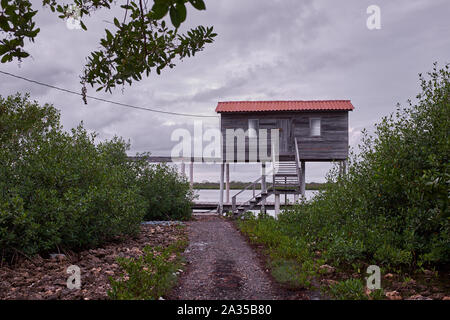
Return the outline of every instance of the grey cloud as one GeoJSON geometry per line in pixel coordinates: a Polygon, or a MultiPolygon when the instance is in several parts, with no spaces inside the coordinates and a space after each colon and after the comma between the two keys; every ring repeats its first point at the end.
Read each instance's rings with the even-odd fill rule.
{"type": "MultiPolygon", "coordinates": [[[[330,0],[299,1],[295,0],[210,0],[204,13],[189,9],[185,29],[198,25],[213,25],[218,35],[217,40],[196,56],[181,62],[172,70],[164,70],[161,76],[152,75],[122,92],[119,87],[112,95],[88,91],[93,95],[138,106],[172,111],[213,115],[217,101],[247,99],[351,99],[357,110],[350,114],[351,144],[356,147],[360,137],[359,133],[363,127],[373,131],[373,124],[383,116],[393,111],[396,104],[416,95],[419,89],[417,74],[429,70],[434,61],[449,62],[450,40],[447,34],[450,27],[447,14],[450,8],[447,0],[423,1],[416,0],[376,1],[382,10],[382,30],[370,31],[366,28],[366,8],[374,2],[367,0],[334,1],[330,0]]],[[[168,116],[118,107],[94,101],[85,107],[80,98],[30,84],[0,75],[0,94],[4,95],[19,91],[28,91],[41,102],[51,102],[61,110],[63,125],[68,129],[83,120],[88,129],[99,132],[101,138],[109,138],[116,134],[132,141],[132,153],[138,151],[151,151],[155,154],[169,154],[174,142],[170,141],[171,132],[178,128],[192,129],[195,118],[168,116]]],[[[42,31],[35,44],[29,46],[34,59],[23,62],[20,69],[14,64],[0,66],[4,70],[77,91],[81,90],[78,77],[81,72],[86,56],[96,48],[107,24],[103,20],[111,20],[114,13],[123,13],[120,9],[114,12],[100,11],[87,20],[88,32],[68,30],[62,21],[53,14],[44,11],[38,15],[42,31]]],[[[259,173],[259,167],[254,165],[233,165],[232,178],[250,180],[259,173]]],[[[307,163],[307,181],[322,181],[331,164],[307,163]]],[[[218,179],[218,168],[213,166],[196,166],[197,179],[218,179]]],[[[203,119],[208,126],[217,126],[217,119],[203,119]]]]}

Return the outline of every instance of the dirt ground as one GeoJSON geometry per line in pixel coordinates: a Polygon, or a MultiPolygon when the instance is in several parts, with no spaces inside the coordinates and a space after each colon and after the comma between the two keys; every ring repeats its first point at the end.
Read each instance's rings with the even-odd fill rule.
{"type": "Polygon", "coordinates": [[[284,299],[308,299],[308,295],[304,292],[286,290],[275,283],[271,278],[269,271],[264,268],[261,258],[248,244],[242,235],[235,228],[231,222],[217,216],[197,216],[195,220],[187,223],[187,230],[190,243],[185,252],[185,257],[187,261],[187,268],[180,278],[178,284],[167,298],[172,299],[205,300],[214,300],[218,299],[229,300],[248,300],[265,299],[269,300],[284,299]]]}
{"type": "Polygon", "coordinates": [[[139,237],[109,243],[102,247],[76,253],[69,253],[51,258],[44,258],[37,256],[30,260],[25,258],[13,265],[3,265],[0,269],[0,299],[30,299],[34,300],[51,299],[82,299],[86,300],[101,299],[108,299],[107,290],[110,289],[109,276],[116,278],[122,273],[116,262],[116,257],[137,257],[143,254],[142,249],[146,246],[166,246],[184,237],[185,230],[175,225],[143,225],[139,237]],[[67,289],[67,280],[70,275],[65,272],[69,265],[78,265],[81,270],[81,289],[67,289]]]}

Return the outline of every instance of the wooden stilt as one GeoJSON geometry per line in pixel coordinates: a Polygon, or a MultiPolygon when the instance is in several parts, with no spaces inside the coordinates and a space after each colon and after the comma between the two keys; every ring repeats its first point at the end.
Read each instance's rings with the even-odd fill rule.
{"type": "MultiPolygon", "coordinates": [[[[287,192],[283,195],[285,195],[284,200],[284,201],[285,206],[288,202],[287,197],[287,192]]],[[[285,185],[287,183],[287,179],[285,176],[285,185]]]]}
{"type": "Polygon", "coordinates": [[[185,178],[186,176],[185,168],[185,164],[183,161],[181,164],[181,173],[185,178]]]}
{"type": "Polygon", "coordinates": [[[223,209],[224,191],[224,163],[221,163],[220,176],[220,193],[219,198],[220,196],[219,203],[219,214],[221,214],[223,213],[223,209]]]}
{"type": "Polygon", "coordinates": [[[297,203],[299,200],[299,195],[300,194],[296,193],[294,195],[294,203],[297,203]]]}
{"type": "Polygon", "coordinates": [[[226,183],[226,203],[230,203],[230,178],[229,167],[229,163],[226,163],[225,165],[226,183]]]}
{"type": "MultiPolygon", "coordinates": [[[[261,188],[261,193],[264,194],[267,192],[266,183],[266,166],[265,162],[262,162],[262,171],[261,188]]],[[[261,202],[261,212],[264,213],[265,213],[265,206],[266,200],[264,197],[261,202]]]]}
{"type": "Polygon", "coordinates": [[[348,160],[344,160],[343,163],[343,174],[346,175],[347,173],[347,168],[348,160]]]}
{"type": "Polygon", "coordinates": [[[192,161],[190,164],[190,185],[192,190],[193,186],[194,180],[193,174],[194,175],[193,171],[194,167],[194,163],[192,161]]]}
{"type": "Polygon", "coordinates": [[[300,191],[303,197],[304,195],[305,197],[305,178],[306,174],[305,167],[305,161],[302,160],[301,163],[301,186],[300,191]]]}
{"type": "Polygon", "coordinates": [[[281,194],[277,193],[275,195],[275,217],[277,218],[280,212],[280,195],[281,194]]]}

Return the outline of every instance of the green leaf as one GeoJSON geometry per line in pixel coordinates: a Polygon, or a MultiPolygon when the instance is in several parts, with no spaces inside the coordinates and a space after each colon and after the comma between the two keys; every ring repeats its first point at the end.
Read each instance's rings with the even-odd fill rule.
{"type": "Polygon", "coordinates": [[[36,11],[32,11],[25,13],[23,16],[24,19],[28,21],[28,20],[32,20],[30,19],[38,12],[36,11]]]}
{"type": "Polygon", "coordinates": [[[11,58],[10,54],[5,54],[2,58],[0,62],[2,63],[6,63],[7,61],[11,60],[11,58]]]}
{"type": "Polygon", "coordinates": [[[5,45],[0,45],[0,56],[4,54],[8,51],[8,47],[5,45]]]}
{"type": "Polygon", "coordinates": [[[0,18],[0,28],[4,30],[6,32],[10,30],[9,23],[8,25],[8,20],[5,16],[1,15],[0,18]]]}
{"type": "Polygon", "coordinates": [[[86,31],[87,29],[87,28],[84,23],[80,20],[80,25],[82,28],[82,29],[86,31]]]}
{"type": "Polygon", "coordinates": [[[38,28],[34,30],[29,33],[29,37],[32,38],[36,37],[39,32],[40,32],[40,28],[38,28]]]}
{"type": "Polygon", "coordinates": [[[180,23],[180,24],[186,20],[187,11],[185,5],[183,1],[178,1],[176,5],[175,6],[180,23]]]}
{"type": "Polygon", "coordinates": [[[173,5],[170,9],[170,16],[172,24],[177,28],[180,26],[181,22],[176,9],[173,5]]]}
{"type": "Polygon", "coordinates": [[[203,0],[189,0],[189,2],[190,2],[192,6],[198,10],[206,10],[206,8],[205,4],[203,0]]]}
{"type": "Polygon", "coordinates": [[[167,2],[165,1],[155,1],[155,2],[152,8],[153,16],[153,18],[157,20],[161,19],[166,15],[169,10],[169,6],[167,2]]]}
{"type": "Polygon", "coordinates": [[[120,23],[117,18],[114,18],[114,23],[116,26],[116,27],[120,28],[120,26],[121,28],[120,23]]]}
{"type": "Polygon", "coordinates": [[[105,29],[107,36],[107,40],[108,42],[112,42],[113,38],[113,36],[111,32],[107,29],[105,29]]]}
{"type": "Polygon", "coordinates": [[[29,56],[29,53],[28,53],[24,51],[21,51],[17,53],[16,56],[20,58],[25,58],[29,56]]]}

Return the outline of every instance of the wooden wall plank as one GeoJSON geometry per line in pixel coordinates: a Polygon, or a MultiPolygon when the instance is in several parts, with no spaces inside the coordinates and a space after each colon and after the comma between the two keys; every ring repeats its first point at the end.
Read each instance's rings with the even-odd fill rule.
{"type": "MultiPolygon", "coordinates": [[[[280,135],[281,139],[281,143],[280,148],[284,150],[288,157],[295,149],[293,143],[295,136],[299,143],[299,152],[302,159],[315,161],[338,160],[346,159],[348,155],[348,111],[322,111],[320,112],[276,112],[254,113],[243,113],[221,114],[221,131],[224,138],[226,137],[226,129],[239,129],[248,130],[248,119],[259,119],[259,129],[268,129],[268,150],[270,155],[271,145],[270,129],[281,129],[280,135]],[[321,137],[316,137],[310,136],[310,118],[321,118],[321,137]],[[283,145],[284,140],[287,144],[283,145]]],[[[234,150],[234,161],[237,161],[236,152],[244,152],[246,161],[248,161],[249,151],[259,150],[259,144],[265,141],[258,141],[257,146],[249,144],[249,140],[247,136],[244,146],[238,148],[235,141],[234,150]]],[[[224,159],[227,155],[225,145],[223,145],[224,159]]]]}

